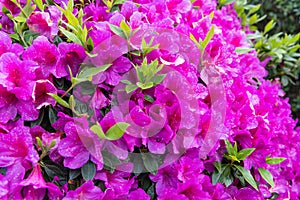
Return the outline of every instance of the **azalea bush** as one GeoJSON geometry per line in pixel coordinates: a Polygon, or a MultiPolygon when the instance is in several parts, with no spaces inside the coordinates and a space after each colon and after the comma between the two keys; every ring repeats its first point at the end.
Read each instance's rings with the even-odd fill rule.
{"type": "Polygon", "coordinates": [[[79,1],[55,0],[1,0],[0,60],[0,199],[146,199],[177,200],[212,199],[300,199],[300,171],[299,164],[300,128],[296,128],[297,121],[291,117],[291,108],[278,80],[271,81],[265,79],[268,75],[264,62],[259,60],[257,51],[252,47],[254,40],[249,41],[247,34],[252,33],[250,27],[246,28],[233,1],[172,0],[164,1],[136,0],[132,1],[114,0],[79,1]]]}

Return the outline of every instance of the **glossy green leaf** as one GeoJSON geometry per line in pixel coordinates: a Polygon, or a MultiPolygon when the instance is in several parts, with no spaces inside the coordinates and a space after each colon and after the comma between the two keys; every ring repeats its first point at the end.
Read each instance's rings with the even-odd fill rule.
{"type": "Polygon", "coordinates": [[[152,103],[154,102],[153,96],[152,98],[150,95],[144,95],[144,99],[149,102],[152,103]]]}
{"type": "Polygon", "coordinates": [[[197,41],[197,40],[191,32],[190,34],[190,39],[194,42],[196,46],[200,49],[202,48],[200,44],[199,45],[199,41],[197,41]]]}
{"type": "Polygon", "coordinates": [[[13,18],[15,19],[14,20],[18,22],[26,22],[26,18],[21,16],[17,16],[13,18]]]}
{"type": "Polygon", "coordinates": [[[138,82],[137,81],[137,86],[144,90],[144,89],[148,89],[152,87],[153,87],[153,82],[144,83],[138,82]]]}
{"type": "Polygon", "coordinates": [[[81,171],[81,172],[83,179],[87,181],[88,180],[92,180],[94,177],[96,173],[96,167],[94,163],[90,161],[89,161],[84,165],[82,166],[81,171]]]}
{"type": "Polygon", "coordinates": [[[222,166],[221,171],[220,169],[217,173],[216,170],[212,175],[212,184],[214,185],[218,183],[218,182],[223,183],[227,176],[228,175],[230,174],[230,168],[227,164],[226,166],[222,166]]]}
{"type": "Polygon", "coordinates": [[[273,28],[274,28],[275,25],[274,20],[271,20],[271,21],[267,23],[267,24],[264,28],[264,34],[265,34],[271,30],[273,28]]]}
{"type": "Polygon", "coordinates": [[[241,47],[237,47],[235,50],[236,53],[239,54],[245,54],[253,50],[256,50],[253,48],[247,48],[241,47]]]}
{"type": "Polygon", "coordinates": [[[60,27],[59,30],[70,40],[75,43],[82,45],[82,43],[78,37],[73,33],[69,31],[62,27],[60,27]]]}
{"type": "Polygon", "coordinates": [[[161,75],[157,75],[151,78],[150,81],[154,83],[154,85],[157,85],[163,81],[166,76],[166,74],[159,74],[161,75]]]}
{"type": "Polygon", "coordinates": [[[41,11],[44,11],[43,1],[41,0],[34,0],[34,2],[41,11]]]}
{"type": "Polygon", "coordinates": [[[242,175],[249,184],[258,191],[258,188],[256,183],[252,175],[249,170],[246,169],[240,166],[236,165],[233,166],[242,174],[242,175]]]}
{"type": "Polygon", "coordinates": [[[130,93],[134,91],[139,87],[137,86],[132,84],[128,84],[127,86],[126,84],[125,91],[128,93],[130,93]]]}
{"type": "Polygon", "coordinates": [[[106,137],[103,131],[103,130],[99,124],[98,123],[90,127],[90,130],[96,134],[100,139],[105,139],[106,137]]]}
{"type": "Polygon", "coordinates": [[[67,6],[67,10],[69,11],[73,11],[74,5],[74,0],[69,0],[67,6]]]}
{"type": "Polygon", "coordinates": [[[69,174],[69,178],[70,180],[74,180],[76,178],[81,174],[81,170],[79,169],[70,169],[69,174]]]}
{"type": "Polygon", "coordinates": [[[233,155],[237,155],[238,151],[237,144],[237,142],[234,143],[233,151],[233,155]]]}
{"type": "Polygon", "coordinates": [[[272,157],[274,158],[267,157],[266,159],[266,163],[269,164],[276,165],[274,164],[279,164],[285,160],[287,159],[283,157],[272,157]]]}
{"type": "Polygon", "coordinates": [[[110,30],[117,35],[121,37],[126,39],[126,35],[125,34],[120,27],[116,26],[112,24],[109,24],[110,30]]]}
{"type": "Polygon", "coordinates": [[[140,154],[142,155],[142,159],[145,167],[148,171],[149,172],[153,174],[156,174],[158,170],[158,166],[159,167],[157,159],[150,154],[140,154]]]}
{"type": "Polygon", "coordinates": [[[126,130],[129,126],[129,124],[124,122],[119,122],[114,125],[107,131],[105,135],[106,137],[106,139],[111,140],[117,140],[122,137],[126,130]]]}
{"type": "Polygon", "coordinates": [[[42,140],[41,141],[40,137],[36,137],[36,141],[39,148],[40,147],[42,149],[43,149],[42,140]]]}
{"type": "Polygon", "coordinates": [[[206,36],[201,45],[202,46],[202,50],[204,51],[206,47],[213,37],[214,35],[214,31],[215,27],[213,24],[206,36]]]}
{"type": "Polygon", "coordinates": [[[256,148],[245,148],[247,149],[243,149],[238,152],[237,157],[238,160],[243,160],[247,157],[252,154],[255,149],[256,148]]]}
{"type": "Polygon", "coordinates": [[[114,0],[113,3],[113,5],[117,5],[122,4],[127,0],[114,0]]]}
{"type": "Polygon", "coordinates": [[[221,7],[232,3],[236,0],[220,0],[220,5],[221,7]]]}
{"type": "Polygon", "coordinates": [[[267,170],[262,168],[258,168],[258,170],[263,179],[273,187],[275,186],[272,174],[267,170]]]}
{"type": "Polygon", "coordinates": [[[57,111],[52,108],[52,106],[49,106],[48,109],[48,115],[50,124],[52,124],[58,119],[57,115],[57,111]]]}
{"type": "Polygon", "coordinates": [[[75,108],[76,104],[76,103],[75,99],[73,95],[72,94],[69,98],[69,102],[68,102],[71,109],[73,110],[75,108]]]}
{"type": "Polygon", "coordinates": [[[63,106],[67,108],[69,108],[69,104],[67,102],[57,95],[52,93],[46,93],[49,95],[54,99],[55,99],[56,102],[63,106]]]}
{"type": "Polygon", "coordinates": [[[249,10],[249,11],[248,15],[250,15],[256,12],[260,9],[261,5],[259,4],[255,5],[249,10]]]}
{"type": "Polygon", "coordinates": [[[221,162],[219,162],[215,161],[214,164],[215,168],[219,171],[217,172],[220,172],[222,167],[221,162]]]}
{"type": "Polygon", "coordinates": [[[128,26],[124,20],[122,20],[120,24],[120,28],[126,36],[126,38],[129,38],[131,32],[131,28],[128,26]]]}
{"type": "Polygon", "coordinates": [[[225,141],[226,148],[229,155],[235,155],[232,153],[234,153],[232,144],[230,142],[227,138],[225,141]]]}
{"type": "Polygon", "coordinates": [[[112,64],[107,64],[105,65],[104,65],[100,67],[86,67],[81,70],[77,77],[78,78],[82,78],[82,79],[91,77],[99,73],[104,71],[110,67],[111,65],[112,64]]]}

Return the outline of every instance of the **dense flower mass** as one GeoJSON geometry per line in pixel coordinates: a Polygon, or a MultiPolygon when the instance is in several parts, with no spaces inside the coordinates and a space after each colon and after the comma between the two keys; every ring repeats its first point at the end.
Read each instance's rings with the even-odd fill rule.
{"type": "Polygon", "coordinates": [[[300,199],[300,131],[291,115],[290,107],[278,81],[269,81],[264,79],[267,73],[247,39],[248,30],[242,26],[232,3],[225,6],[219,6],[216,0],[187,0],[79,1],[75,0],[33,1],[12,1],[0,0],[1,15],[0,44],[0,199],[80,199],[189,200],[216,199],[220,200],[273,199],[300,199]],[[244,53],[236,49],[248,49],[244,53]]]}

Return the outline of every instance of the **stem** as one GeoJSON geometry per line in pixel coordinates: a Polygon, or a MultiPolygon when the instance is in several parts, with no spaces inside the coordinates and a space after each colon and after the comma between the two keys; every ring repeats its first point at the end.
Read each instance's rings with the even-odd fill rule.
{"type": "Polygon", "coordinates": [[[70,92],[75,86],[75,84],[73,84],[69,89],[65,91],[65,93],[60,97],[62,98],[70,92]]]}

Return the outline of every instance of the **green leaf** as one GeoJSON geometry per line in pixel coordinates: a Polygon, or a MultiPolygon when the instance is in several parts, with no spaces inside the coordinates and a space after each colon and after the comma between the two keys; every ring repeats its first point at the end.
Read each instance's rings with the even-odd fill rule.
{"type": "Polygon", "coordinates": [[[229,140],[227,138],[225,141],[226,148],[229,155],[234,155],[233,147],[229,140]]]}
{"type": "Polygon", "coordinates": [[[249,170],[246,169],[240,166],[236,165],[233,166],[242,174],[242,175],[249,184],[258,191],[258,188],[256,183],[252,175],[249,170]]]}
{"type": "Polygon", "coordinates": [[[83,46],[83,45],[79,38],[73,33],[69,31],[62,27],[60,27],[59,30],[70,40],[75,43],[79,44],[83,46]]]}
{"type": "Polygon", "coordinates": [[[201,45],[203,51],[204,51],[206,47],[213,37],[214,35],[214,31],[215,27],[213,24],[206,36],[201,45]]]}
{"type": "Polygon", "coordinates": [[[126,38],[129,38],[131,32],[131,28],[128,26],[124,20],[122,20],[120,24],[120,28],[126,36],[126,38]]]}
{"type": "Polygon", "coordinates": [[[52,124],[56,121],[58,117],[57,116],[57,111],[56,111],[51,107],[53,106],[49,106],[48,115],[50,124],[52,124]]]}
{"type": "Polygon", "coordinates": [[[273,187],[275,186],[272,174],[267,170],[262,168],[258,168],[258,170],[263,179],[273,187]]]}
{"type": "Polygon", "coordinates": [[[117,166],[122,163],[121,162],[115,155],[111,153],[106,150],[105,150],[101,152],[103,159],[104,168],[111,172],[112,174],[114,171],[116,166],[117,166]]]}
{"type": "Polygon", "coordinates": [[[8,35],[12,38],[11,39],[18,41],[20,41],[20,38],[18,34],[16,33],[8,35]]]}
{"type": "Polygon", "coordinates": [[[128,93],[130,93],[134,91],[139,87],[137,86],[132,84],[128,84],[127,86],[126,84],[125,91],[128,93]]]}
{"type": "Polygon", "coordinates": [[[88,181],[86,180],[92,180],[94,177],[96,173],[96,167],[94,163],[90,161],[89,161],[84,165],[82,166],[81,170],[82,178],[83,176],[84,180],[88,181]]]}
{"type": "Polygon", "coordinates": [[[38,146],[42,149],[43,149],[42,140],[41,141],[40,137],[36,137],[36,141],[38,146]]]}
{"type": "Polygon", "coordinates": [[[137,81],[137,86],[144,90],[144,89],[148,89],[152,87],[153,87],[153,82],[144,83],[138,82],[137,81]]]}
{"type": "Polygon", "coordinates": [[[74,180],[76,178],[81,174],[81,170],[79,169],[70,169],[69,174],[69,178],[70,180],[74,180]]]}
{"type": "Polygon", "coordinates": [[[129,80],[123,79],[125,80],[121,80],[120,82],[128,85],[131,84],[132,84],[129,80]]]}
{"type": "Polygon", "coordinates": [[[87,78],[92,77],[97,74],[101,72],[106,70],[107,69],[111,66],[111,64],[108,64],[104,65],[100,67],[86,67],[81,70],[77,77],[78,78],[83,79],[87,78]]]}
{"type": "Polygon", "coordinates": [[[288,85],[289,84],[288,77],[286,76],[282,76],[281,78],[281,82],[284,87],[288,85]]]}
{"type": "Polygon", "coordinates": [[[13,18],[15,19],[14,20],[18,22],[26,22],[26,18],[21,16],[17,16],[13,18]]]}
{"type": "Polygon", "coordinates": [[[88,37],[86,44],[87,46],[88,51],[92,51],[94,49],[94,45],[93,41],[91,37],[88,37]]]}
{"type": "Polygon", "coordinates": [[[73,11],[74,5],[74,0],[69,0],[67,6],[67,10],[69,11],[73,11]]]}
{"type": "Polygon", "coordinates": [[[59,178],[60,182],[60,183],[65,184],[67,182],[68,178],[68,172],[67,168],[64,167],[59,164],[54,162],[49,159],[44,159],[43,162],[43,168],[44,170],[51,180],[54,179],[55,176],[59,178]]]}
{"type": "Polygon", "coordinates": [[[39,33],[35,33],[29,30],[23,32],[23,37],[27,44],[31,45],[34,39],[36,39],[39,35],[39,33]]]}
{"type": "Polygon", "coordinates": [[[222,183],[223,183],[223,182],[227,176],[228,175],[230,174],[230,168],[227,164],[226,166],[223,166],[219,172],[217,172],[215,171],[212,175],[212,184],[214,185],[219,182],[222,183]]]}
{"type": "Polygon", "coordinates": [[[41,11],[44,11],[43,1],[41,0],[34,0],[34,2],[41,11]]]}
{"type": "Polygon", "coordinates": [[[260,4],[256,4],[258,5],[253,6],[249,11],[248,15],[250,15],[256,12],[260,9],[261,5],[260,4]]]}
{"type": "Polygon", "coordinates": [[[71,109],[73,110],[75,108],[76,104],[76,102],[73,95],[72,94],[69,98],[69,102],[68,102],[71,109]]]}
{"type": "Polygon", "coordinates": [[[236,141],[234,144],[233,150],[233,154],[236,155],[237,155],[238,152],[237,143],[236,141]]]}
{"type": "Polygon", "coordinates": [[[114,0],[113,3],[113,5],[117,5],[122,4],[127,0],[114,0]]]}
{"type": "Polygon", "coordinates": [[[67,102],[57,95],[52,93],[46,93],[49,95],[54,99],[55,99],[56,102],[63,106],[67,108],[69,108],[69,104],[67,102]]]}
{"type": "Polygon", "coordinates": [[[129,125],[128,123],[123,122],[119,122],[117,123],[110,128],[106,133],[106,139],[111,140],[117,140],[122,137],[129,125]]]}
{"type": "Polygon", "coordinates": [[[119,35],[121,37],[126,39],[126,35],[125,34],[120,27],[116,26],[112,24],[109,24],[110,30],[117,35],[119,35]]]}
{"type": "Polygon", "coordinates": [[[274,158],[267,157],[266,159],[266,163],[269,164],[276,165],[274,164],[279,164],[285,160],[287,159],[283,157],[272,157],[274,158]]]}
{"type": "Polygon", "coordinates": [[[25,6],[24,5],[22,12],[23,10],[22,14],[24,17],[28,18],[26,17],[30,16],[31,13],[35,10],[36,6],[37,5],[32,5],[32,1],[31,0],[27,0],[27,2],[25,6]],[[25,16],[23,14],[24,11],[25,15],[25,16]]]}
{"type": "Polygon", "coordinates": [[[201,45],[199,44],[199,40],[198,42],[192,33],[190,33],[190,38],[196,45],[199,49],[201,49],[201,45]]]}
{"type": "Polygon", "coordinates": [[[275,25],[274,20],[271,20],[271,21],[267,23],[267,24],[264,28],[264,34],[265,34],[270,31],[270,30],[274,28],[275,25]]]}
{"type": "Polygon", "coordinates": [[[238,160],[243,160],[247,157],[252,154],[255,149],[256,148],[245,148],[247,149],[243,149],[238,152],[237,157],[238,160]]]}
{"type": "Polygon", "coordinates": [[[153,82],[155,86],[156,85],[157,85],[163,81],[166,76],[166,74],[159,74],[161,75],[157,75],[151,78],[150,81],[151,82],[153,82]]]}
{"type": "Polygon", "coordinates": [[[159,167],[157,159],[150,154],[147,153],[147,154],[142,153],[141,156],[142,154],[142,159],[144,163],[145,168],[149,171],[147,172],[153,173],[151,174],[156,174],[158,170],[158,166],[159,167]]]}
{"type": "Polygon", "coordinates": [[[209,15],[211,20],[214,18],[214,14],[215,14],[213,10],[209,15]]]}
{"type": "Polygon", "coordinates": [[[153,96],[152,98],[150,95],[144,95],[144,99],[149,102],[152,103],[154,102],[153,96]]]}
{"type": "Polygon", "coordinates": [[[219,171],[217,172],[220,172],[222,167],[221,165],[221,162],[219,162],[215,161],[214,164],[215,168],[219,171]]]}
{"type": "Polygon", "coordinates": [[[220,0],[220,5],[221,7],[232,3],[236,0],[220,0]]]}
{"type": "Polygon", "coordinates": [[[100,123],[99,125],[98,123],[90,127],[90,130],[96,134],[100,139],[105,139],[106,137],[104,133],[102,127],[101,129],[100,123]]]}
{"type": "Polygon", "coordinates": [[[253,48],[249,48],[241,47],[237,47],[235,50],[236,53],[239,54],[245,54],[253,50],[256,50],[253,48]]]}

